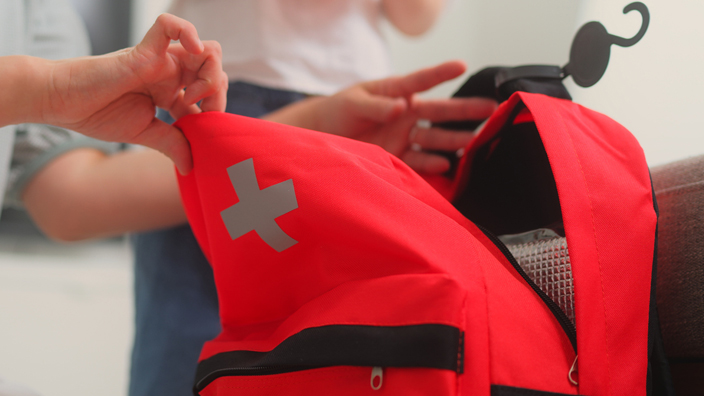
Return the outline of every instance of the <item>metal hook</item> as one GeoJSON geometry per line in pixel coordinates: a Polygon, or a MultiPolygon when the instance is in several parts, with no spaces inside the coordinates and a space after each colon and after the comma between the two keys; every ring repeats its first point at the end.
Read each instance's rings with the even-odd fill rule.
{"type": "Polygon", "coordinates": [[[577,381],[573,379],[572,375],[577,372],[577,363],[578,355],[577,355],[570,370],[568,374],[568,378],[571,383],[576,386],[578,386],[578,382],[577,381]]]}
{"type": "Polygon", "coordinates": [[[624,8],[623,13],[626,14],[633,10],[637,10],[641,14],[643,21],[640,29],[638,33],[633,37],[629,39],[613,35],[610,35],[612,39],[612,43],[618,45],[622,47],[629,47],[635,44],[641,40],[645,34],[649,26],[650,18],[649,11],[645,4],[641,2],[635,2],[628,5],[624,8]]]}

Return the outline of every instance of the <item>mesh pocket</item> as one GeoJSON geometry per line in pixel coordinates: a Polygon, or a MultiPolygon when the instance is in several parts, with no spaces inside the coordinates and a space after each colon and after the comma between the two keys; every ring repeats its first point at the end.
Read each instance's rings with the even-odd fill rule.
{"type": "Polygon", "coordinates": [[[574,325],[575,323],[574,300],[574,291],[572,271],[566,239],[551,230],[543,229],[517,235],[509,235],[500,237],[529,278],[559,306],[574,325]]]}

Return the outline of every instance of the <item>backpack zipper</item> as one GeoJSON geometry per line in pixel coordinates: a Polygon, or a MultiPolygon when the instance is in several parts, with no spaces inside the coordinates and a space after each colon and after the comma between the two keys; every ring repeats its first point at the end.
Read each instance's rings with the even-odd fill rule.
{"type": "Polygon", "coordinates": [[[373,367],[372,370],[370,384],[372,389],[376,391],[377,390],[381,389],[381,387],[383,383],[383,368],[381,367],[373,367]]]}
{"type": "Polygon", "coordinates": [[[547,306],[553,314],[569,339],[576,355],[577,352],[577,345],[576,328],[564,312],[541,288],[537,286],[518,263],[504,243],[497,237],[483,226],[475,224],[491,241],[503,254],[515,269],[547,306]]]}
{"type": "Polygon", "coordinates": [[[408,367],[442,369],[450,370],[462,375],[464,350],[464,332],[454,326],[434,324],[422,324],[403,326],[336,325],[309,328],[292,335],[267,352],[240,350],[221,352],[202,361],[198,364],[194,389],[196,395],[218,378],[228,376],[258,376],[287,373],[336,366],[353,366],[370,367],[372,371],[372,387],[380,387],[383,380],[383,371],[380,367],[408,367]]]}

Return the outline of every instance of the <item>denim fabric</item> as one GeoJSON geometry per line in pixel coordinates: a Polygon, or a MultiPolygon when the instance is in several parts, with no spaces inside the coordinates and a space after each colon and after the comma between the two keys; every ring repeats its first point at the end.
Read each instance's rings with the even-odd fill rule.
{"type": "MultiPolygon", "coordinates": [[[[132,239],[134,251],[135,271],[135,335],[131,361],[129,396],[192,396],[192,389],[198,357],[204,342],[213,339],[220,331],[217,296],[212,271],[187,224],[173,228],[134,235],[132,239]]],[[[228,94],[227,112],[253,117],[258,117],[305,97],[300,93],[270,89],[242,82],[230,83],[228,94]]],[[[160,119],[169,122],[174,121],[164,112],[160,112],[160,119]]]]}

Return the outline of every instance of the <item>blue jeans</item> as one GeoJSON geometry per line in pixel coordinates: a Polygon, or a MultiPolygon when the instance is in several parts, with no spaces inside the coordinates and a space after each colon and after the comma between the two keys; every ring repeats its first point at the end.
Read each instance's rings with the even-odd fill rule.
{"type": "MultiPolygon", "coordinates": [[[[129,396],[191,396],[198,356],[204,343],[218,335],[221,329],[218,312],[218,303],[212,270],[197,243],[189,226],[184,225],[168,229],[136,234],[132,238],[134,252],[135,274],[135,335],[131,361],[129,396]]],[[[305,97],[300,93],[270,89],[241,82],[230,83],[228,94],[227,112],[253,117],[258,117],[305,97]]],[[[163,111],[159,117],[166,121],[174,121],[163,111]]]]}

